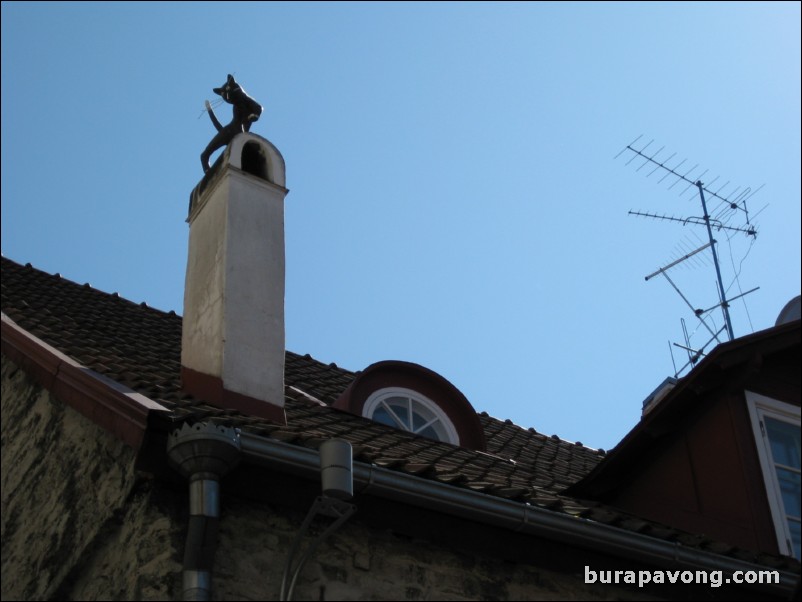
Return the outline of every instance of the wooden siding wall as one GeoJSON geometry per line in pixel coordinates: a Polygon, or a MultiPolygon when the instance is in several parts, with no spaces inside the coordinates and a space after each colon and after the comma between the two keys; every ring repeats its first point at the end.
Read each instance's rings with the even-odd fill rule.
{"type": "MultiPolygon", "coordinates": [[[[744,392],[738,388],[701,399],[698,411],[689,413],[685,421],[658,446],[661,451],[647,455],[633,472],[633,478],[604,500],[626,511],[694,533],[703,533],[715,539],[746,548],[775,554],[779,553],[744,392]]],[[[798,364],[792,365],[793,358],[785,358],[780,364],[774,364],[770,373],[763,371],[747,385],[747,389],[796,405],[800,404],[798,364]]]]}

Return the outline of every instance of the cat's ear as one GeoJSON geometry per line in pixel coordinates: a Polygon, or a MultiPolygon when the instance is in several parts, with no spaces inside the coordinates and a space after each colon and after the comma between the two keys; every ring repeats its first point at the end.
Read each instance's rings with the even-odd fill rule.
{"type": "Polygon", "coordinates": [[[213,88],[213,92],[217,94],[222,96],[224,91],[223,88],[213,88]]]}
{"type": "Polygon", "coordinates": [[[230,85],[231,84],[235,83],[234,77],[230,74],[228,74],[227,77],[227,81],[230,85]]]}

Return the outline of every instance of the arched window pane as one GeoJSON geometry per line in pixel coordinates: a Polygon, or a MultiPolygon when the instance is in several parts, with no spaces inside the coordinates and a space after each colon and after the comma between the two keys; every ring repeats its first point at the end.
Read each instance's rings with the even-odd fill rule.
{"type": "Polygon", "coordinates": [[[458,444],[459,440],[447,416],[430,400],[410,390],[399,388],[388,388],[376,392],[365,404],[364,415],[380,423],[435,440],[458,444]]]}
{"type": "Polygon", "coordinates": [[[413,414],[413,419],[412,430],[416,432],[432,420],[421,413],[419,408],[415,407],[415,410],[413,414]]]}
{"type": "Polygon", "coordinates": [[[400,426],[406,430],[409,430],[409,426],[410,422],[408,404],[407,399],[395,397],[387,400],[384,403],[388,405],[399,419],[403,422],[400,426]]]}
{"type": "Polygon", "coordinates": [[[372,419],[380,423],[397,428],[398,426],[393,418],[389,413],[384,407],[379,406],[373,413],[372,419]]]}
{"type": "Polygon", "coordinates": [[[420,435],[436,440],[444,440],[444,438],[439,435],[431,425],[425,429],[419,432],[420,435]]]}

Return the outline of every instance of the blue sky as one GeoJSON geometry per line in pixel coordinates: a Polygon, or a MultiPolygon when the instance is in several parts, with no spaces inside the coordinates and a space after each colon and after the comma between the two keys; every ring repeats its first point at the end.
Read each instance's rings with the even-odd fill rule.
{"type": "MultiPolygon", "coordinates": [[[[182,312],[189,194],[202,175],[199,155],[215,131],[201,109],[230,72],[265,109],[252,131],[273,141],[286,160],[287,347],[355,371],[386,358],[417,362],[445,376],[482,412],[593,447],[611,448],[638,422],[641,402],[663,379],[684,363],[682,318],[694,346],[710,338],[666,279],[643,277],[708,241],[704,227],[629,216],[629,209],[684,218],[702,215],[697,196],[652,175],[620,150],[635,139],[672,164],[701,165],[689,176],[728,185],[723,193],[766,185],[747,201],[757,238],[721,231],[715,235],[728,297],[761,287],[732,305],[733,328],[737,337],[772,326],[780,310],[800,289],[800,3],[661,3],[42,3],[2,2],[2,252],[6,257],[161,309],[182,312]]],[[[671,278],[693,306],[706,309],[718,303],[714,267],[707,251],[671,270],[671,278]]],[[[728,225],[742,225],[743,212],[730,212],[728,225]]],[[[216,111],[224,123],[231,117],[227,106],[216,111]]],[[[722,326],[721,314],[714,310],[711,325],[722,326]]]]}

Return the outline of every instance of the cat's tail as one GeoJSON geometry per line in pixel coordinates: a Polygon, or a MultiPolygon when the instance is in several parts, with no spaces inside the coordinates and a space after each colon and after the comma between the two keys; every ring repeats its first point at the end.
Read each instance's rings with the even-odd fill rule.
{"type": "Polygon", "coordinates": [[[213,124],[219,133],[223,128],[223,127],[218,120],[215,115],[211,103],[207,100],[205,100],[205,104],[206,110],[213,124]]]}

